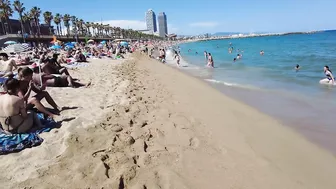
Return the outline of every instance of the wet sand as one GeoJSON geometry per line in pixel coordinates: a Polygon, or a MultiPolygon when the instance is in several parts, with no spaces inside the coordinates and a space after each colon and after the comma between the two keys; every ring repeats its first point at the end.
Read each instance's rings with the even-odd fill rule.
{"type": "Polygon", "coordinates": [[[91,88],[74,91],[67,89],[56,91],[58,104],[68,104],[81,108],[63,116],[73,115],[75,119],[65,124],[59,130],[42,135],[47,140],[41,146],[8,156],[2,156],[0,166],[5,174],[0,175],[0,180],[5,188],[117,188],[121,189],[132,188],[186,188],[195,189],[212,188],[285,189],[311,189],[315,188],[332,189],[336,188],[336,181],[331,175],[336,175],[336,160],[333,155],[313,144],[297,133],[270,117],[240,102],[223,95],[222,93],[196,78],[187,75],[159,62],[135,54],[133,59],[123,63],[114,63],[100,62],[88,68],[80,68],[79,72],[92,80],[91,88]],[[14,163],[18,160],[25,163],[20,167],[14,163]],[[55,140],[59,134],[64,138],[60,141],[55,140]],[[61,143],[64,147],[61,152],[59,148],[61,143]],[[43,165],[38,162],[47,160],[43,165]]]}

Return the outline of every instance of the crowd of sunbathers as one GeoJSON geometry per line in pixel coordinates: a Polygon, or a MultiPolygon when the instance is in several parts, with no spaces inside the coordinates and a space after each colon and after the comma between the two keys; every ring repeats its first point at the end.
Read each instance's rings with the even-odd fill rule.
{"type": "Polygon", "coordinates": [[[42,113],[47,116],[53,118],[60,113],[60,109],[51,96],[45,89],[47,87],[80,87],[85,85],[72,78],[69,73],[66,67],[61,66],[61,64],[66,64],[70,62],[86,62],[88,57],[95,58],[100,58],[104,57],[115,58],[123,58],[123,53],[130,52],[131,48],[114,45],[107,43],[102,48],[98,48],[81,44],[76,45],[76,48],[66,50],[63,48],[57,51],[51,50],[41,45],[37,48],[33,48],[31,52],[14,55],[10,53],[0,53],[2,59],[2,63],[5,64],[5,69],[1,70],[0,75],[3,91],[0,95],[0,125],[5,132],[14,133],[25,133],[36,127],[42,126],[37,116],[37,112],[42,113]],[[44,98],[48,104],[54,108],[51,110],[46,108],[40,101],[44,98]]]}

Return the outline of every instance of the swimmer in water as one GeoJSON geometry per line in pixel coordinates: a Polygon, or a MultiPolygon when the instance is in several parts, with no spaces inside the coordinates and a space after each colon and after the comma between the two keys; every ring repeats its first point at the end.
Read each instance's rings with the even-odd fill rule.
{"type": "Polygon", "coordinates": [[[237,60],[237,58],[235,58],[234,57],[233,62],[236,62],[237,60]]]}
{"type": "Polygon", "coordinates": [[[208,55],[207,51],[204,51],[205,62],[207,63],[208,59],[208,55]]]}
{"type": "Polygon", "coordinates": [[[300,68],[300,66],[301,65],[297,64],[294,69],[295,69],[296,72],[298,72],[300,68]]]}
{"type": "Polygon", "coordinates": [[[195,53],[198,54],[198,52],[195,53]]]}
{"type": "Polygon", "coordinates": [[[238,53],[236,58],[238,61],[241,57],[240,53],[239,55],[238,53]]]}
{"type": "Polygon", "coordinates": [[[260,55],[264,56],[262,55],[264,55],[264,51],[262,49],[260,52],[260,55]]]}
{"type": "Polygon", "coordinates": [[[335,80],[331,70],[330,70],[329,66],[325,65],[327,66],[324,66],[324,73],[326,76],[326,78],[321,80],[320,79],[320,83],[325,84],[330,84],[334,85],[335,84],[335,80]]]}

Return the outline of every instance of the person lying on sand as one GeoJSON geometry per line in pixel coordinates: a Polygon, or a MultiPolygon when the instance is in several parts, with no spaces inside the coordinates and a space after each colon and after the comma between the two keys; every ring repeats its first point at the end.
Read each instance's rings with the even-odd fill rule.
{"type": "MultiPolygon", "coordinates": [[[[24,100],[17,95],[20,89],[20,82],[15,79],[14,80],[13,75],[5,82],[4,86],[7,93],[0,96],[0,121],[2,129],[8,132],[13,133],[25,133],[31,129],[35,126],[42,129],[42,125],[39,120],[36,113],[31,111],[27,113],[26,106],[24,100]]],[[[31,82],[28,84],[31,86],[31,82]]]]}
{"type": "Polygon", "coordinates": [[[33,108],[34,106],[41,112],[51,117],[55,117],[57,115],[53,113],[52,113],[45,108],[41,102],[41,101],[44,97],[48,103],[54,108],[55,112],[56,113],[60,113],[59,108],[58,106],[52,98],[49,93],[42,88],[39,88],[35,86],[34,82],[32,82],[33,74],[33,70],[27,67],[23,68],[20,68],[18,72],[20,84],[20,91],[18,92],[19,96],[20,97],[27,101],[27,107],[29,108],[33,108]],[[37,94],[31,97],[30,96],[31,91],[33,91],[37,94]]]}
{"type": "Polygon", "coordinates": [[[33,71],[34,72],[32,80],[34,81],[34,83],[40,86],[57,87],[73,87],[77,88],[78,87],[85,86],[84,84],[74,81],[72,77],[68,75],[62,75],[56,76],[52,74],[43,73],[39,73],[39,70],[37,66],[33,71]],[[43,84],[41,84],[41,77],[42,79],[43,84]]]}
{"type": "Polygon", "coordinates": [[[0,55],[2,58],[4,66],[5,64],[5,68],[4,72],[0,73],[1,78],[2,77],[6,77],[12,74],[14,70],[16,70],[18,67],[14,59],[9,59],[9,56],[5,53],[4,53],[0,54],[0,55]]]}

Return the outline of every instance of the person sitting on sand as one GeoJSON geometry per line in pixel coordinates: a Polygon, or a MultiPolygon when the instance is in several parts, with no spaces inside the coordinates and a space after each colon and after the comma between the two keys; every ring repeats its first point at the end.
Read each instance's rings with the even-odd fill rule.
{"type": "MultiPolygon", "coordinates": [[[[5,82],[4,86],[7,93],[0,96],[0,121],[2,129],[11,133],[25,133],[31,129],[35,126],[39,128],[43,128],[35,112],[27,112],[26,107],[24,100],[17,95],[20,89],[20,82],[12,77],[13,75],[5,82]]],[[[29,88],[33,87],[32,86],[32,82],[29,83],[29,88]]]]}
{"type": "Polygon", "coordinates": [[[4,61],[5,68],[4,72],[0,73],[1,78],[2,77],[6,77],[12,74],[14,70],[16,70],[18,68],[16,63],[14,59],[9,59],[9,57],[6,53],[2,53],[1,55],[2,57],[3,63],[4,61]]]}
{"type": "Polygon", "coordinates": [[[56,113],[60,113],[59,108],[58,106],[47,91],[44,91],[44,87],[40,88],[36,87],[34,83],[33,81],[32,83],[33,75],[33,70],[27,67],[23,68],[20,68],[18,72],[19,77],[20,85],[19,97],[23,98],[24,100],[28,102],[27,105],[28,108],[33,108],[34,106],[41,112],[51,117],[55,117],[57,115],[49,111],[42,105],[41,101],[44,97],[48,103],[54,108],[55,112],[56,113]],[[31,91],[33,91],[37,94],[31,97],[30,98],[31,91]]]}
{"type": "Polygon", "coordinates": [[[64,74],[69,76],[70,75],[68,71],[65,67],[62,67],[59,63],[58,65],[57,59],[57,55],[55,56],[51,59],[47,59],[45,64],[42,67],[42,71],[47,74],[58,74],[62,75],[64,74]]]}
{"type": "Polygon", "coordinates": [[[77,50],[74,57],[75,58],[77,62],[86,62],[86,58],[81,51],[82,50],[77,50]]]}

